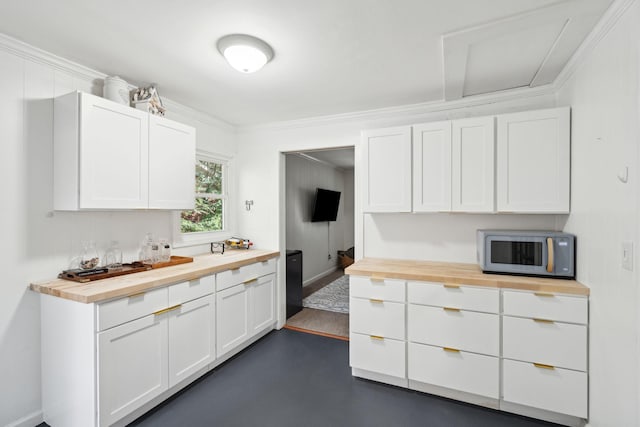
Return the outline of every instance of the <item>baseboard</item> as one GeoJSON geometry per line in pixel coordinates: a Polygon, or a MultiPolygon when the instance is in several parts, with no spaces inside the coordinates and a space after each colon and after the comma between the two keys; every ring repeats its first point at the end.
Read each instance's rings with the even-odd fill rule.
{"type": "Polygon", "coordinates": [[[572,416],[530,407],[502,400],[500,403],[500,410],[546,421],[571,427],[584,427],[587,421],[584,419],[572,416]]]}
{"type": "Polygon", "coordinates": [[[13,422],[8,423],[5,427],[33,427],[38,425],[43,422],[43,414],[41,410],[37,410],[39,411],[34,412],[19,419],[13,422]]]}
{"type": "Polygon", "coordinates": [[[338,270],[338,266],[336,266],[332,268],[314,276],[304,281],[303,282],[303,287],[308,285],[314,282],[319,279],[324,277],[338,270]]]}
{"type": "Polygon", "coordinates": [[[447,398],[494,409],[499,409],[500,403],[498,399],[460,391],[424,383],[409,379],[409,389],[418,391],[447,398]]]}
{"type": "Polygon", "coordinates": [[[400,387],[408,388],[408,382],[407,378],[401,378],[379,373],[357,368],[352,368],[352,376],[366,379],[388,384],[400,387]]]}

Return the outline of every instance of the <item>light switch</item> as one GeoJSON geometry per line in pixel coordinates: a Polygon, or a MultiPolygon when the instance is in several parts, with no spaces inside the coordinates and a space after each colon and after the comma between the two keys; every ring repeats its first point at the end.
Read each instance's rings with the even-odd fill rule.
{"type": "Polygon", "coordinates": [[[633,271],[633,241],[623,241],[622,244],[622,267],[627,270],[633,271]]]}

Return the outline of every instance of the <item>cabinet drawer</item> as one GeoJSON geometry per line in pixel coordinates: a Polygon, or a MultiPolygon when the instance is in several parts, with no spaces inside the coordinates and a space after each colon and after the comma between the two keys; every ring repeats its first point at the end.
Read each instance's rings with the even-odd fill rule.
{"type": "Polygon", "coordinates": [[[503,316],[503,357],[523,361],[540,363],[564,368],[587,371],[587,326],[555,322],[542,322],[526,318],[518,318],[503,316]]]}
{"type": "Polygon", "coordinates": [[[587,373],[557,368],[549,369],[537,367],[530,363],[519,362],[508,360],[503,360],[503,399],[506,401],[569,415],[582,418],[587,418],[587,373]]]}
{"type": "Polygon", "coordinates": [[[500,319],[498,315],[460,310],[456,311],[439,307],[434,307],[409,304],[408,309],[408,341],[452,348],[495,356],[499,356],[499,345],[500,319]]]}
{"type": "Polygon", "coordinates": [[[216,274],[216,290],[220,291],[241,283],[246,282],[271,273],[275,273],[276,269],[276,259],[273,258],[263,262],[259,262],[240,267],[236,269],[223,271],[216,274]]]}
{"type": "Polygon", "coordinates": [[[210,275],[196,279],[169,286],[168,289],[169,306],[171,306],[193,300],[212,293],[215,291],[215,275],[210,275]]]}
{"type": "Polygon", "coordinates": [[[400,378],[406,378],[406,342],[390,339],[380,339],[357,333],[351,333],[349,346],[350,358],[350,366],[356,368],[384,374],[400,378]]]}
{"type": "Polygon", "coordinates": [[[553,320],[567,322],[584,324],[588,324],[588,299],[583,297],[562,296],[544,293],[518,292],[512,291],[503,291],[503,314],[509,315],[553,320]]]}
{"type": "Polygon", "coordinates": [[[128,297],[121,298],[103,303],[97,305],[97,316],[98,332],[132,320],[137,319],[168,307],[168,289],[164,287],[128,297]]]}
{"type": "Polygon", "coordinates": [[[350,327],[351,331],[368,335],[374,335],[401,340],[405,340],[405,304],[394,302],[384,302],[380,300],[373,300],[357,298],[350,298],[350,327]]]}
{"type": "Polygon", "coordinates": [[[429,282],[424,282],[410,281],[408,284],[408,302],[413,303],[444,307],[442,306],[492,313],[499,313],[499,308],[500,297],[498,289],[491,289],[453,284],[448,284],[429,282]]]}
{"type": "Polygon", "coordinates": [[[386,301],[405,302],[405,281],[396,279],[377,279],[369,277],[357,276],[350,276],[350,297],[354,297],[378,299],[386,301]]]}
{"type": "Polygon", "coordinates": [[[499,358],[463,352],[452,352],[439,347],[413,343],[408,343],[408,379],[479,395],[499,399],[499,358]]]}

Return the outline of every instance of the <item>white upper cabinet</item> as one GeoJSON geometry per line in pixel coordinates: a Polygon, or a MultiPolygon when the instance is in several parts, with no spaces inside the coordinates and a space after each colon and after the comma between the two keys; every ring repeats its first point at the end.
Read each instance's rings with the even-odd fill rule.
{"type": "Polygon", "coordinates": [[[194,203],[195,143],[195,131],[191,128],[109,100],[86,93],[73,92],[54,99],[54,210],[113,209],[191,209],[194,203]]]}
{"type": "Polygon", "coordinates": [[[363,212],[411,212],[411,182],[412,178],[411,165],[411,126],[362,131],[362,139],[364,160],[363,186],[363,212]]]}
{"type": "Polygon", "coordinates": [[[195,129],[191,127],[157,116],[149,115],[149,208],[166,209],[193,209],[195,201],[194,195],[195,181],[195,129]]]}
{"type": "Polygon", "coordinates": [[[494,212],[495,208],[494,195],[494,152],[495,142],[494,117],[483,117],[458,120],[452,121],[452,210],[463,212],[494,212]]]}
{"type": "Polygon", "coordinates": [[[498,116],[497,149],[497,209],[501,212],[543,213],[569,213],[570,207],[570,107],[559,108],[502,115],[498,116]]]}
{"type": "Polygon", "coordinates": [[[413,126],[413,212],[438,212],[451,210],[451,130],[452,126],[450,121],[444,121],[413,126]]]}
{"type": "Polygon", "coordinates": [[[143,112],[93,95],[75,92],[55,99],[54,130],[54,209],[61,210],[126,208],[131,209],[147,207],[148,193],[148,113],[143,112]]]}

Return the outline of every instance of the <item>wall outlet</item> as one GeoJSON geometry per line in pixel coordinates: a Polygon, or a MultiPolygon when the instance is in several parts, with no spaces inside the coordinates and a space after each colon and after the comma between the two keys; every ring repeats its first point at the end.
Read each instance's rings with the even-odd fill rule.
{"type": "Polygon", "coordinates": [[[633,241],[622,241],[622,267],[627,270],[633,271],[633,241]]]}

